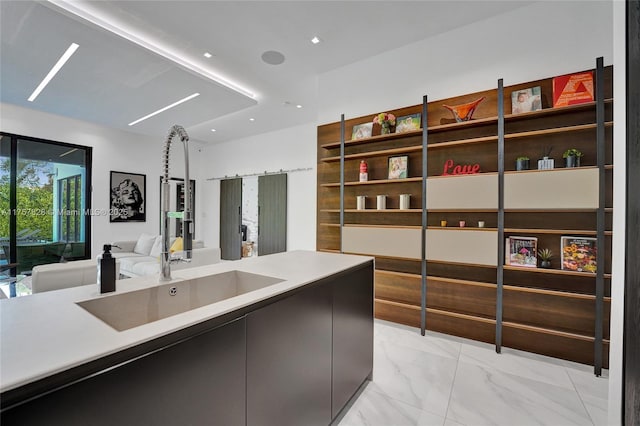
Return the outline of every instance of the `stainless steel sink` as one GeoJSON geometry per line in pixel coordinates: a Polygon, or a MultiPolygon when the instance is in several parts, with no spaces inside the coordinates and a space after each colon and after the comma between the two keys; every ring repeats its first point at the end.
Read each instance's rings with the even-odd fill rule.
{"type": "Polygon", "coordinates": [[[227,272],[179,282],[165,284],[155,287],[78,302],[77,304],[118,331],[122,331],[221,301],[266,287],[283,281],[282,279],[234,270],[227,272]]]}

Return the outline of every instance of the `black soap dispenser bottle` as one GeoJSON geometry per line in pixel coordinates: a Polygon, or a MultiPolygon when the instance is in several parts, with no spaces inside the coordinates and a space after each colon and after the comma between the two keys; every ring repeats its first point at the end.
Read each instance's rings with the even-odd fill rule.
{"type": "Polygon", "coordinates": [[[98,282],[100,289],[100,293],[112,292],[116,290],[116,265],[115,260],[110,251],[112,246],[106,243],[103,247],[103,252],[99,259],[98,282]]]}

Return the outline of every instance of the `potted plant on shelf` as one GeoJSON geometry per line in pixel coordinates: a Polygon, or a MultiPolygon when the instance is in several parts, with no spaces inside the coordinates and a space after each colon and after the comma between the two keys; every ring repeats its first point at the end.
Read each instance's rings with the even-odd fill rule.
{"type": "Polygon", "coordinates": [[[551,250],[547,248],[545,248],[538,251],[538,256],[541,261],[541,265],[540,263],[541,268],[547,268],[545,269],[551,268],[551,259],[553,258],[553,254],[551,250]]]}
{"type": "Polygon", "coordinates": [[[525,156],[520,156],[516,158],[516,170],[519,171],[525,170],[529,170],[530,161],[529,157],[525,156]]]}
{"type": "Polygon", "coordinates": [[[569,168],[570,167],[580,167],[580,159],[583,155],[582,152],[574,148],[566,150],[563,154],[563,158],[565,159],[565,167],[569,168]]]}

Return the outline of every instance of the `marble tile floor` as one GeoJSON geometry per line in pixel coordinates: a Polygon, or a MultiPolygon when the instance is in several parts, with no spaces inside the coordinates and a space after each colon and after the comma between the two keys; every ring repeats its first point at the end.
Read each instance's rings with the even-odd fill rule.
{"type": "Polygon", "coordinates": [[[594,377],[593,367],[503,347],[502,354],[496,354],[494,345],[431,332],[422,337],[417,329],[376,319],[374,327],[374,379],[363,387],[351,406],[334,424],[340,426],[403,426],[407,425],[460,426],[502,425],[509,426],[544,425],[554,426],[577,425],[603,426],[607,424],[608,371],[603,371],[603,377],[594,377]]]}

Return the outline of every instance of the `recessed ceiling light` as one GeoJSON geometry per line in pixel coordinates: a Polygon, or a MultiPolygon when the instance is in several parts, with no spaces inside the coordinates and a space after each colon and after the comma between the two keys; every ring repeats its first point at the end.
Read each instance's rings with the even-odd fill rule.
{"type": "Polygon", "coordinates": [[[135,28],[135,27],[119,21],[112,15],[108,15],[95,8],[92,4],[94,2],[82,2],[70,0],[46,0],[50,3],[68,12],[138,45],[149,50],[190,70],[222,85],[242,95],[252,99],[256,99],[256,95],[235,82],[198,65],[184,56],[182,52],[171,47],[135,28]]]}
{"type": "Polygon", "coordinates": [[[316,36],[314,36],[311,40],[311,41],[313,44],[317,44],[320,43],[321,40],[316,36]]]}
{"type": "Polygon", "coordinates": [[[210,58],[212,57],[212,54],[208,52],[205,52],[203,55],[205,56],[203,57],[210,58]]]}
{"type": "Polygon", "coordinates": [[[249,121],[253,121],[251,122],[255,121],[255,118],[249,118],[249,121]]]}
{"type": "Polygon", "coordinates": [[[301,104],[297,104],[296,106],[298,109],[302,108],[302,105],[301,104]]]}
{"type": "Polygon", "coordinates": [[[192,99],[200,95],[199,93],[194,93],[194,94],[173,103],[154,112],[143,117],[128,124],[130,126],[132,126],[138,123],[156,115],[167,110],[176,106],[192,99]]]}
{"type": "Polygon", "coordinates": [[[49,72],[33,92],[28,99],[28,101],[33,102],[40,93],[60,70],[68,60],[75,52],[79,46],[79,45],[73,42],[49,72]]]}
{"type": "Polygon", "coordinates": [[[216,132],[218,130],[214,129],[211,129],[212,132],[216,132]]]}

